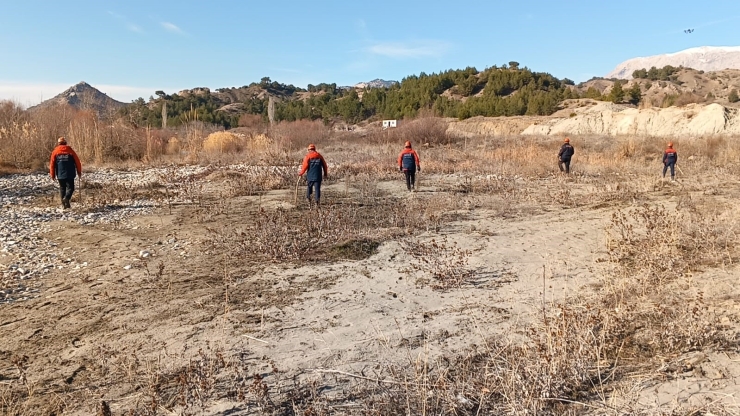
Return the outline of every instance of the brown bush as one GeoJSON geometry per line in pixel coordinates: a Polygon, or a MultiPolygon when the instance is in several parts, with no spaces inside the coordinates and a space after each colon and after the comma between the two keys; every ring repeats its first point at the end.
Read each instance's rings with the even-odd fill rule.
{"type": "Polygon", "coordinates": [[[265,121],[261,115],[251,114],[244,114],[240,116],[238,122],[238,126],[248,129],[256,134],[265,133],[268,125],[265,121]]]}
{"type": "Polygon", "coordinates": [[[180,140],[177,139],[177,137],[172,137],[167,141],[166,150],[166,154],[171,155],[176,155],[180,153],[181,149],[181,144],[180,140]]]}
{"type": "Polygon", "coordinates": [[[268,135],[275,141],[275,145],[280,149],[286,151],[292,151],[305,149],[311,143],[315,144],[319,146],[328,140],[331,132],[321,121],[298,120],[290,122],[284,121],[270,127],[268,135]]]}

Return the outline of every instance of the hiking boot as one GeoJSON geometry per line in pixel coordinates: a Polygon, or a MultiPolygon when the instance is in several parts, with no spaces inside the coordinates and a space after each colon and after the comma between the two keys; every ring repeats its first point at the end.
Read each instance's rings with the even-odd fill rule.
{"type": "Polygon", "coordinates": [[[72,208],[71,207],[69,199],[65,198],[62,200],[63,208],[66,209],[72,208]]]}

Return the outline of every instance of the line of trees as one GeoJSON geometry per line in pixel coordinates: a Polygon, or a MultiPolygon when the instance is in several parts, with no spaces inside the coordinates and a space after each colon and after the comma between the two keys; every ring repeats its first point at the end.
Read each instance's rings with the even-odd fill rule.
{"type": "MultiPolygon", "coordinates": [[[[439,116],[463,119],[478,116],[550,115],[564,99],[585,97],[620,102],[627,96],[630,102],[640,102],[639,87],[626,93],[617,85],[610,96],[604,97],[598,90],[591,88],[581,95],[570,79],[561,80],[547,73],[533,71],[513,61],[499,67],[495,66],[479,71],[473,67],[436,73],[412,75],[387,88],[372,88],[359,91],[353,88],[341,88],[334,84],[309,85],[304,89],[275,82],[268,77],[241,89],[257,87],[266,93],[249,95],[238,100],[239,109],[237,114],[220,110],[224,104],[233,104],[234,89],[222,89],[213,94],[207,91],[181,96],[177,94],[167,95],[160,91],[147,102],[140,98],[120,112],[135,125],[162,127],[162,105],[166,101],[168,125],[175,127],[195,119],[229,128],[239,126],[239,114],[261,115],[266,120],[268,107],[268,94],[276,97],[275,116],[276,121],[315,120],[331,121],[338,120],[353,123],[373,118],[398,119],[415,117],[420,111],[430,111],[439,116]],[[230,93],[228,101],[223,98],[225,93],[230,93]]],[[[670,72],[667,68],[645,71],[646,75],[661,77],[670,72]]]]}

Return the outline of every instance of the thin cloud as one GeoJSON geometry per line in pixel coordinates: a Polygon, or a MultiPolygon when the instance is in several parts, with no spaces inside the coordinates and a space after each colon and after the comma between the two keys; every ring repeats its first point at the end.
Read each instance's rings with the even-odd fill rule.
{"type": "Polygon", "coordinates": [[[378,43],[369,47],[368,51],[373,54],[393,58],[413,58],[439,57],[445,54],[451,45],[447,42],[441,41],[422,41],[420,42],[414,42],[406,43],[398,42],[378,43]]]}
{"type": "Polygon", "coordinates": [[[160,25],[166,30],[172,33],[179,34],[181,35],[186,33],[183,30],[176,25],[170,22],[160,22],[160,25]]]}
{"type": "Polygon", "coordinates": [[[143,28],[127,19],[126,17],[117,13],[108,10],[108,14],[123,24],[128,30],[136,33],[143,34],[144,32],[143,28]]]}

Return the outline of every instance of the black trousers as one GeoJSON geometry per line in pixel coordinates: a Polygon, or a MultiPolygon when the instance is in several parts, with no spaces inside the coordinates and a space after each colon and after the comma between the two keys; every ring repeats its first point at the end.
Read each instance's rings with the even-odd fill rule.
{"type": "Polygon", "coordinates": [[[74,178],[72,179],[58,179],[60,187],[60,195],[63,200],[65,199],[70,200],[75,189],[74,178]]]}
{"type": "Polygon", "coordinates": [[[566,159],[568,160],[559,160],[558,165],[561,172],[569,173],[570,169],[570,159],[566,159]]]}
{"type": "Polygon", "coordinates": [[[410,190],[415,187],[415,175],[416,171],[414,170],[404,170],[405,177],[406,179],[407,189],[410,190]]]}

